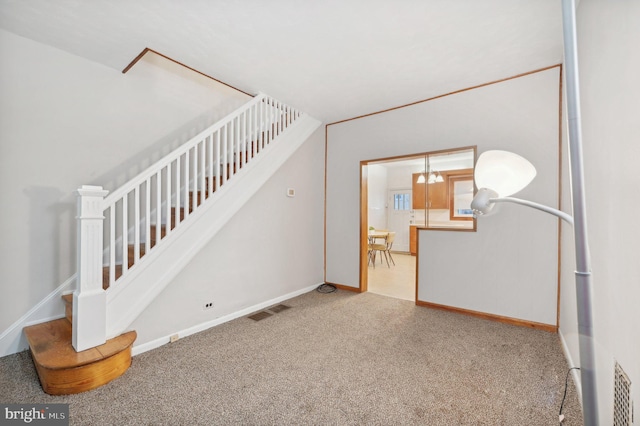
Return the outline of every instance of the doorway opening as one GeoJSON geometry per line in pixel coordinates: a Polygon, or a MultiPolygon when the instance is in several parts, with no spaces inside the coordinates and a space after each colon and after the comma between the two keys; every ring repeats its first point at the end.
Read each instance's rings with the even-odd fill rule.
{"type": "MultiPolygon", "coordinates": [[[[368,237],[369,249],[389,248],[389,252],[376,250],[372,253],[368,249],[368,291],[374,293],[415,302],[415,274],[416,268],[415,257],[410,255],[410,225],[413,218],[412,197],[412,191],[410,187],[388,188],[386,194],[380,193],[385,196],[384,207],[378,207],[375,199],[369,198],[369,210],[371,218],[368,224],[368,237]]],[[[372,194],[377,193],[375,185],[372,185],[372,194]]]]}
{"type": "Polygon", "coordinates": [[[416,302],[418,289],[417,264],[417,239],[419,229],[458,230],[475,230],[475,220],[468,207],[474,193],[473,172],[477,149],[473,146],[448,150],[365,161],[361,161],[361,211],[360,290],[416,302]]]}

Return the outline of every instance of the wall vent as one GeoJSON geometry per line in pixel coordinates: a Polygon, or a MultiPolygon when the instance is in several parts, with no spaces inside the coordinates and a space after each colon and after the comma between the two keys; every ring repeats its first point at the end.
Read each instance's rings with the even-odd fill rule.
{"type": "Polygon", "coordinates": [[[633,419],[632,421],[631,390],[631,382],[626,374],[617,362],[615,363],[614,380],[614,415],[613,426],[631,426],[633,419]]]}

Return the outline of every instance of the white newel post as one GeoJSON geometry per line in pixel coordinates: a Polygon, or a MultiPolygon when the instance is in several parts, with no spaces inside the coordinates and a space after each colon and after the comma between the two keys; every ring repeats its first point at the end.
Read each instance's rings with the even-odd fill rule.
{"type": "Polygon", "coordinates": [[[77,236],[77,287],[73,295],[73,310],[72,343],[75,350],[79,352],[106,343],[106,294],[102,287],[103,253],[103,201],[108,191],[104,190],[99,186],[89,186],[85,185],[78,189],[77,220],[78,227],[77,236]]]}

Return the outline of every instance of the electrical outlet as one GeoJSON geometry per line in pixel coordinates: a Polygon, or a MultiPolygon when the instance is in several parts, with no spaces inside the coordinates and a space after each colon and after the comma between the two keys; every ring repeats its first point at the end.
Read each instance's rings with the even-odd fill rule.
{"type": "Polygon", "coordinates": [[[179,339],[179,335],[177,334],[173,334],[175,335],[170,336],[170,343],[174,343],[175,342],[179,339]]]}
{"type": "Polygon", "coordinates": [[[204,304],[203,309],[206,310],[210,309],[214,307],[214,303],[212,302],[208,302],[204,304]]]}

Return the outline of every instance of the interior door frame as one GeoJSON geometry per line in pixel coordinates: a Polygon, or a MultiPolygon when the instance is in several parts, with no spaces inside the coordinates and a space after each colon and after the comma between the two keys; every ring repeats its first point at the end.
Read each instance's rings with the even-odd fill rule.
{"type": "MultiPolygon", "coordinates": [[[[474,162],[474,166],[477,158],[477,145],[471,145],[462,147],[417,153],[360,161],[360,248],[359,285],[358,292],[368,292],[368,171],[367,166],[371,163],[398,161],[405,160],[456,151],[473,150],[474,162]]],[[[415,275],[416,305],[418,300],[417,294],[418,286],[418,274],[419,270],[418,265],[419,251],[416,255],[416,273],[415,275]]]]}
{"type": "Polygon", "coordinates": [[[368,292],[368,169],[367,167],[370,161],[360,161],[360,174],[361,178],[360,191],[360,273],[359,292],[368,292]]]}
{"type": "MultiPolygon", "coordinates": [[[[420,153],[369,160],[364,160],[360,162],[360,253],[360,269],[359,292],[368,292],[368,199],[368,171],[367,166],[371,163],[390,161],[396,161],[407,160],[413,158],[423,157],[428,154],[434,154],[435,152],[420,153]]],[[[415,285],[417,290],[417,263],[416,266],[416,280],[415,285]]]]}

